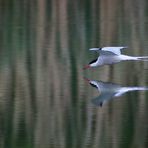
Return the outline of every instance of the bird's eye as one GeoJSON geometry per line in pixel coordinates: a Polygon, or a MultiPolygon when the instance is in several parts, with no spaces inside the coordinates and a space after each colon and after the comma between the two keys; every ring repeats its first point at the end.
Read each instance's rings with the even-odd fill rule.
{"type": "Polygon", "coordinates": [[[94,63],[98,60],[97,59],[94,60],[89,63],[90,64],[94,63]]]}
{"type": "Polygon", "coordinates": [[[99,50],[102,50],[102,48],[99,48],[99,50]]]}

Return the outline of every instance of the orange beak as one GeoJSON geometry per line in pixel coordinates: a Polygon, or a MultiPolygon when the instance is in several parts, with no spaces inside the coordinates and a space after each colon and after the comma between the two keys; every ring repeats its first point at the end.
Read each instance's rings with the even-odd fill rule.
{"type": "Polygon", "coordinates": [[[91,67],[89,66],[91,65],[87,65],[85,66],[84,66],[83,70],[85,70],[91,67]]]}

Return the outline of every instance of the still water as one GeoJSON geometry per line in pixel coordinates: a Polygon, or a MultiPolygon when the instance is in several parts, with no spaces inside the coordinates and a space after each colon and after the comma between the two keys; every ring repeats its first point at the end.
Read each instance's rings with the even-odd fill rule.
{"type": "Polygon", "coordinates": [[[112,90],[117,90],[118,87],[135,88],[148,87],[148,62],[123,62],[110,66],[103,66],[95,69],[83,70],[83,66],[95,59],[98,55],[87,50],[92,47],[115,46],[129,46],[122,52],[128,55],[139,56],[144,56],[148,55],[148,2],[145,0],[136,1],[130,0],[120,1],[122,0],[93,0],[81,1],[77,0],[73,1],[63,0],[27,0],[15,1],[2,0],[0,3],[0,147],[5,148],[99,148],[144,148],[148,147],[148,91],[144,90],[138,90],[123,92],[112,92],[112,90]],[[107,88],[103,89],[103,93],[92,87],[85,80],[86,78],[92,80],[103,83],[103,85],[110,84],[107,88]],[[98,105],[93,99],[103,94],[109,100],[98,105]]]}

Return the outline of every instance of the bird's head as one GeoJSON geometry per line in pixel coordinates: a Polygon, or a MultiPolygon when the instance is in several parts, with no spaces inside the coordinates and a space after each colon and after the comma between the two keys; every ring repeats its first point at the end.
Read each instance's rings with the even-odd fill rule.
{"type": "Polygon", "coordinates": [[[97,82],[84,77],[84,80],[89,83],[92,87],[98,88],[97,82]]]}
{"type": "Polygon", "coordinates": [[[97,88],[98,88],[98,85],[96,81],[91,81],[89,82],[92,87],[97,88]]]}
{"type": "MultiPolygon", "coordinates": [[[[84,66],[83,70],[84,68],[84,70],[92,67],[96,67],[98,65],[97,60],[98,62],[98,58],[96,59],[91,61],[90,63],[85,66],[84,66]]],[[[88,50],[93,51],[98,51],[103,49],[101,48],[91,48],[88,50]]]]}
{"type": "Polygon", "coordinates": [[[87,65],[83,67],[85,68],[83,68],[84,70],[89,68],[96,67],[97,59],[93,60],[87,65]]]}

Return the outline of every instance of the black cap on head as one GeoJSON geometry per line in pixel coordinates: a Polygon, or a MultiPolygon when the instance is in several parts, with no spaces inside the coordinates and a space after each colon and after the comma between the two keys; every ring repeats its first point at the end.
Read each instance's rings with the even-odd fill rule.
{"type": "Polygon", "coordinates": [[[91,86],[96,88],[98,87],[94,84],[90,83],[91,86]]]}
{"type": "Polygon", "coordinates": [[[94,63],[98,60],[97,59],[93,60],[88,64],[90,64],[94,63]]]}

